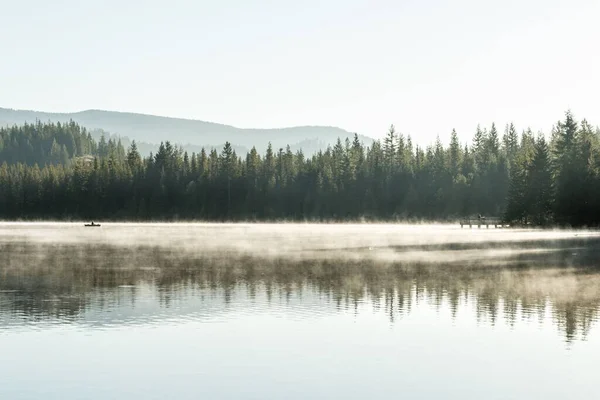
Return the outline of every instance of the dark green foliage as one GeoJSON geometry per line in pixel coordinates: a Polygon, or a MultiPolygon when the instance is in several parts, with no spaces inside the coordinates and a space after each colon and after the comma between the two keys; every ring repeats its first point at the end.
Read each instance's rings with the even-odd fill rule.
{"type": "Polygon", "coordinates": [[[527,170],[527,186],[526,190],[527,204],[527,214],[531,216],[533,223],[537,225],[545,225],[551,220],[552,210],[552,179],[549,152],[544,136],[540,135],[535,144],[533,158],[529,164],[527,170]]]}
{"type": "Polygon", "coordinates": [[[444,147],[440,139],[427,148],[413,147],[412,140],[391,127],[384,141],[365,147],[357,135],[308,158],[301,151],[293,152],[290,147],[273,149],[270,144],[263,156],[254,148],[240,158],[228,142],[220,153],[213,149],[190,154],[168,142],[162,142],[156,154],[142,158],[134,141],[126,153],[120,142],[102,137],[97,143],[77,124],[37,124],[0,130],[0,219],[25,218],[140,219],[268,220],[281,219],[303,220],[386,219],[446,219],[470,215],[503,216],[512,223],[594,225],[600,224],[600,180],[599,131],[584,121],[579,125],[568,112],[566,118],[554,128],[550,145],[541,134],[536,140],[530,131],[523,132],[520,142],[513,124],[507,126],[501,145],[495,124],[489,130],[477,128],[472,147],[460,145],[456,131],[451,133],[449,147],[444,147]]]}
{"type": "Polygon", "coordinates": [[[578,140],[578,125],[571,113],[567,112],[564,122],[558,122],[554,136],[554,162],[556,193],[555,214],[558,221],[565,223],[573,216],[573,214],[580,204],[582,199],[579,198],[581,182],[581,174],[578,170],[578,148],[577,144],[578,140]]]}
{"type": "Polygon", "coordinates": [[[11,164],[22,163],[32,166],[36,164],[41,166],[49,164],[66,164],[73,158],[88,155],[98,155],[95,142],[87,131],[72,121],[64,124],[44,123],[38,122],[34,124],[28,124],[6,128],[0,128],[0,165],[4,162],[11,164]]]}
{"type": "MultiPolygon", "coordinates": [[[[598,226],[600,222],[598,197],[600,185],[600,176],[598,172],[599,141],[600,137],[598,130],[594,130],[585,120],[579,125],[568,111],[564,119],[553,128],[550,147],[542,135],[535,141],[531,132],[524,133],[520,145],[516,150],[511,167],[511,180],[505,217],[512,221],[542,225],[554,222],[560,225],[583,226],[598,226]]],[[[504,143],[511,143],[515,139],[509,139],[504,143]]],[[[508,144],[505,148],[515,147],[508,144]]]]}

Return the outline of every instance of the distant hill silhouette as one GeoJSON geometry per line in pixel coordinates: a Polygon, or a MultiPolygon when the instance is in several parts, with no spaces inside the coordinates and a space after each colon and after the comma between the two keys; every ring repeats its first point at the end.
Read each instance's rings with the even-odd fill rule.
{"type": "MultiPolygon", "coordinates": [[[[145,149],[155,148],[162,141],[168,140],[187,149],[199,149],[203,146],[207,148],[220,148],[227,140],[241,151],[251,149],[254,145],[261,154],[271,141],[274,151],[289,144],[294,151],[301,148],[308,155],[334,144],[339,136],[343,141],[346,137],[352,138],[354,134],[337,127],[315,126],[307,126],[273,129],[244,129],[226,125],[196,120],[165,117],[142,114],[96,110],[89,110],[73,113],[51,113],[0,108],[0,125],[11,125],[39,121],[65,122],[72,120],[92,131],[101,130],[125,139],[124,143],[133,140],[143,143],[145,149]]],[[[359,139],[369,146],[373,140],[359,134],[359,139]]]]}

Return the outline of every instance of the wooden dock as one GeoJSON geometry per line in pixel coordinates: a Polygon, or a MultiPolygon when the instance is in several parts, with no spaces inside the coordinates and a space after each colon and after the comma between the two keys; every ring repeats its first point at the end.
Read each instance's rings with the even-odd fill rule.
{"type": "Polygon", "coordinates": [[[494,217],[485,217],[479,218],[475,218],[464,218],[460,220],[460,225],[462,229],[465,225],[471,228],[476,225],[478,229],[484,226],[488,229],[491,225],[495,228],[504,228],[510,226],[500,218],[494,217]]]}

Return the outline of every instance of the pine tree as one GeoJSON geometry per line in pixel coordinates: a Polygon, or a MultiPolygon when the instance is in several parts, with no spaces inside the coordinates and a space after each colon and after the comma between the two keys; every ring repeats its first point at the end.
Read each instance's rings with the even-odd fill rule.
{"type": "Polygon", "coordinates": [[[138,151],[136,143],[134,139],[131,143],[130,147],[127,154],[127,162],[129,166],[129,167],[133,172],[137,172],[141,167],[142,162],[141,161],[141,157],[139,151],[138,151]]]}
{"type": "Polygon", "coordinates": [[[499,146],[500,148],[498,133],[496,127],[494,123],[493,122],[489,133],[487,139],[487,152],[491,155],[495,157],[498,157],[499,151],[499,146]]]}
{"type": "Polygon", "coordinates": [[[527,187],[527,167],[528,163],[524,154],[520,153],[516,155],[516,156],[510,178],[509,189],[507,197],[507,205],[504,219],[511,222],[525,223],[529,210],[528,210],[527,187]]]}
{"type": "Polygon", "coordinates": [[[512,165],[518,150],[519,146],[519,141],[517,132],[513,122],[506,126],[506,127],[503,139],[503,146],[509,162],[509,165],[513,166],[512,165]]]}
{"type": "Polygon", "coordinates": [[[487,133],[481,129],[479,125],[478,125],[473,141],[473,151],[476,165],[478,169],[484,169],[484,163],[485,155],[487,147],[487,133]]]}
{"type": "Polygon", "coordinates": [[[53,139],[50,148],[49,155],[49,159],[50,163],[54,163],[55,164],[59,162],[60,151],[60,147],[56,140],[57,139],[53,139]]]}
{"type": "Polygon", "coordinates": [[[460,166],[462,161],[461,158],[462,158],[460,145],[456,131],[453,128],[451,135],[449,153],[449,166],[451,174],[453,178],[457,176],[460,172],[460,166]]]}
{"type": "Polygon", "coordinates": [[[384,140],[384,145],[383,150],[385,159],[386,167],[388,171],[393,171],[394,169],[396,154],[396,133],[394,125],[391,125],[386,136],[384,140]]]}
{"type": "Polygon", "coordinates": [[[527,179],[527,202],[529,205],[529,214],[533,223],[537,225],[545,225],[550,221],[552,208],[552,176],[550,164],[549,150],[543,135],[540,134],[535,144],[535,152],[533,158],[528,166],[527,179]]]}
{"type": "Polygon", "coordinates": [[[107,142],[104,134],[102,134],[98,146],[98,155],[102,158],[107,158],[109,154],[109,150],[107,142]]]}
{"type": "Polygon", "coordinates": [[[577,170],[576,172],[577,154],[578,125],[570,111],[567,111],[564,122],[559,122],[554,138],[554,161],[553,165],[556,191],[555,198],[555,214],[558,221],[562,223],[567,223],[572,220],[582,202],[580,196],[581,184],[577,170]]]}

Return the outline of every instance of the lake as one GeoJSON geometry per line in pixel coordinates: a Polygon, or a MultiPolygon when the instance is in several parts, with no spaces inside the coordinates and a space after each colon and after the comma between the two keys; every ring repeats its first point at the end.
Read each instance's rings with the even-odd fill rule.
{"type": "Polygon", "coordinates": [[[0,223],[0,399],[167,399],[330,399],[399,398],[422,399],[534,399],[597,398],[600,355],[600,233],[588,231],[545,231],[506,229],[464,229],[451,225],[335,224],[105,224],[95,229],[69,223],[0,223]]]}

